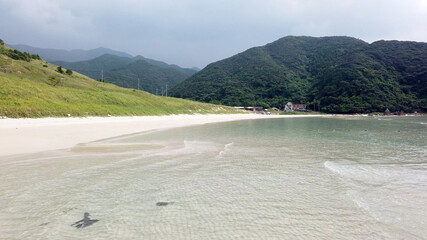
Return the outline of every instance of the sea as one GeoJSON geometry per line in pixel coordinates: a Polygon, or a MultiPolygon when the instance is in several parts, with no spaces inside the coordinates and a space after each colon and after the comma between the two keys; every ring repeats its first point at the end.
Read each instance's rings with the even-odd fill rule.
{"type": "Polygon", "coordinates": [[[427,116],[390,116],[369,117],[363,116],[333,117],[316,117],[248,120],[195,126],[134,134],[78,145],[72,148],[25,155],[3,157],[0,162],[0,239],[387,239],[427,239],[427,116]]]}

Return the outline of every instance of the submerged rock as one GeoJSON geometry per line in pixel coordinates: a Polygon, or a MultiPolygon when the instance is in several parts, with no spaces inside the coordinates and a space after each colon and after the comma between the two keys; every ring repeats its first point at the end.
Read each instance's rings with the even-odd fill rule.
{"type": "Polygon", "coordinates": [[[84,213],[84,217],[83,219],[76,222],[71,225],[71,226],[75,226],[77,228],[84,228],[89,226],[99,221],[98,219],[90,219],[90,214],[86,212],[84,213]]]}
{"type": "Polygon", "coordinates": [[[173,204],[175,202],[158,202],[157,201],[156,206],[166,206],[170,204],[173,204]]]}

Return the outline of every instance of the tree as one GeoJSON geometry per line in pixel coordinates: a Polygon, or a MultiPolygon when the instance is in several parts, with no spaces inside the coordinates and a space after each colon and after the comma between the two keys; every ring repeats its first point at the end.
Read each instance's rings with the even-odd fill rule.
{"type": "Polygon", "coordinates": [[[62,66],[58,66],[57,68],[57,72],[61,73],[62,75],[64,72],[62,68],[62,66]]]}
{"type": "Polygon", "coordinates": [[[32,54],[31,57],[31,59],[40,60],[41,60],[40,56],[36,54],[32,54]]]}
{"type": "Polygon", "coordinates": [[[31,58],[29,54],[25,52],[23,53],[15,49],[14,50],[10,49],[5,53],[5,54],[11,58],[17,60],[23,60],[29,62],[30,62],[31,58]]]}
{"type": "Polygon", "coordinates": [[[3,46],[4,44],[4,42],[1,38],[0,40],[0,45],[3,46]]]}
{"type": "Polygon", "coordinates": [[[73,73],[73,71],[69,69],[67,69],[65,73],[66,73],[66,74],[71,76],[73,73]]]}

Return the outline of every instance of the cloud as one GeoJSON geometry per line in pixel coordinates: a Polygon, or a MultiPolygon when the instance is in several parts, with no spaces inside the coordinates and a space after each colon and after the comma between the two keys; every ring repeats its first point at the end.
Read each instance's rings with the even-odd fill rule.
{"type": "Polygon", "coordinates": [[[88,22],[73,15],[72,11],[62,8],[55,0],[41,0],[21,1],[5,0],[4,3],[8,5],[10,15],[12,15],[14,19],[19,19],[21,23],[31,25],[39,30],[43,30],[50,33],[55,32],[62,33],[66,31],[68,32],[79,33],[82,29],[86,29],[88,26],[88,22]]]}
{"type": "Polygon", "coordinates": [[[381,39],[427,41],[426,21],[427,17],[427,3],[423,0],[380,0],[374,1],[366,0],[228,0],[74,0],[0,0],[0,9],[6,10],[0,17],[0,36],[11,43],[24,43],[44,47],[69,48],[92,48],[100,46],[108,47],[186,66],[197,66],[202,67],[210,62],[225,58],[251,47],[265,44],[287,35],[308,35],[313,36],[344,35],[356,37],[370,42],[381,39]]]}
{"type": "Polygon", "coordinates": [[[0,3],[1,9],[7,9],[7,14],[3,15],[0,19],[3,23],[2,27],[14,37],[13,41],[17,44],[31,40],[42,43],[43,42],[51,43],[56,46],[60,42],[59,47],[66,45],[72,45],[76,43],[77,39],[84,39],[90,31],[94,27],[91,22],[74,15],[69,9],[62,8],[59,2],[51,0],[34,0],[30,1],[20,0],[16,1],[10,0],[2,0],[0,3]]]}

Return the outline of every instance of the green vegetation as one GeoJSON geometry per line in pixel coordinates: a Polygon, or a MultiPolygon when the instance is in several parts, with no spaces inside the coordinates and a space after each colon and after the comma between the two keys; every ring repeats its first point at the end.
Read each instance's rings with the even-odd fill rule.
{"type": "Polygon", "coordinates": [[[34,54],[32,55],[27,52],[21,52],[15,49],[11,49],[11,48],[5,46],[3,40],[0,39],[0,54],[3,54],[13,59],[17,60],[21,60],[29,62],[32,60],[40,60],[40,59],[39,55],[34,54]]]}
{"type": "Polygon", "coordinates": [[[231,108],[215,105],[195,102],[187,100],[156,96],[146,92],[122,88],[112,84],[98,82],[78,73],[69,74],[62,74],[53,70],[56,66],[43,67],[48,63],[41,60],[33,60],[29,62],[22,60],[15,60],[4,53],[11,49],[3,45],[0,49],[0,116],[15,117],[34,117],[57,116],[92,116],[105,116],[109,115],[119,116],[142,115],[158,115],[204,113],[232,113],[236,111],[231,108]]]}
{"type": "Polygon", "coordinates": [[[64,73],[64,69],[63,71],[62,66],[57,66],[57,72],[63,74],[64,73]]]}
{"type": "Polygon", "coordinates": [[[116,51],[111,49],[99,47],[99,48],[88,50],[80,50],[82,49],[73,50],[67,51],[69,50],[55,49],[43,48],[39,48],[21,44],[11,45],[11,47],[18,50],[22,52],[27,52],[40,55],[43,59],[49,62],[57,61],[74,62],[85,61],[99,57],[105,54],[109,54],[124,57],[132,58],[132,55],[128,54],[124,52],[116,51]]]}
{"type": "Polygon", "coordinates": [[[175,65],[169,65],[165,63],[149,59],[144,58],[140,56],[134,58],[122,57],[106,54],[92,60],[77,62],[55,62],[55,64],[60,65],[88,76],[94,79],[100,79],[102,73],[105,80],[122,87],[140,89],[154,94],[157,92],[160,96],[162,88],[165,91],[167,84],[169,89],[188,78],[197,71],[194,70],[181,68],[175,65]]]}
{"type": "Polygon", "coordinates": [[[312,109],[320,107],[322,111],[333,113],[356,113],[383,112],[387,107],[392,111],[427,111],[427,43],[388,41],[381,41],[370,44],[357,39],[346,37],[325,37],[321,38],[307,37],[291,37],[286,37],[262,47],[253,48],[227,59],[209,65],[204,69],[172,89],[171,94],[176,97],[186,98],[199,101],[236,106],[282,107],[289,101],[296,103],[305,103],[312,109]]]}

